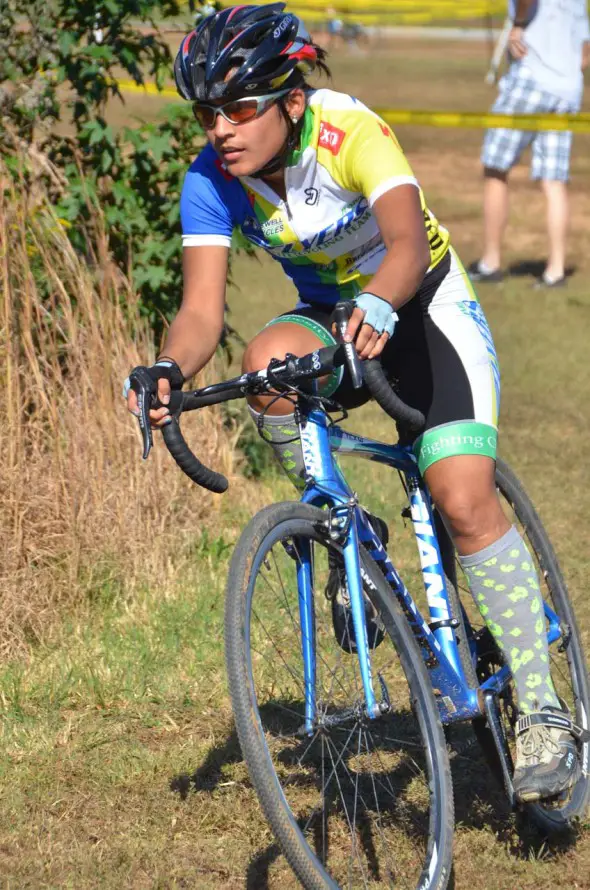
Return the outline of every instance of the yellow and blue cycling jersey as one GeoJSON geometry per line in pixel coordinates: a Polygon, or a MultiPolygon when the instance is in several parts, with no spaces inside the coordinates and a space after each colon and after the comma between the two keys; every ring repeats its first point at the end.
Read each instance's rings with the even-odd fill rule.
{"type": "Polygon", "coordinates": [[[294,283],[303,302],[330,305],[362,292],[383,261],[386,250],[371,208],[381,195],[398,186],[408,184],[418,187],[431,254],[431,269],[435,268],[448,251],[449,235],[426,206],[425,200],[409,164],[392,130],[372,111],[352,96],[325,89],[310,92],[299,148],[291,154],[285,171],[286,201],[282,200],[262,179],[230,176],[211,145],[206,147],[187,171],[181,198],[183,246],[230,245],[233,229],[238,226],[247,239],[277,259],[294,283]]]}

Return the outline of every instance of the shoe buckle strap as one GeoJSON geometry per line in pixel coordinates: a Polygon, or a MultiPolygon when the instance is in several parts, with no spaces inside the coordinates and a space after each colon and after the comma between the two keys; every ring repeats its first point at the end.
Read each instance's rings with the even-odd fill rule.
{"type": "Polygon", "coordinates": [[[519,735],[536,725],[545,726],[555,729],[561,729],[570,733],[581,742],[586,742],[590,741],[590,731],[581,727],[576,724],[565,714],[559,714],[548,712],[536,712],[536,713],[521,716],[518,721],[516,727],[516,734],[519,735]]]}

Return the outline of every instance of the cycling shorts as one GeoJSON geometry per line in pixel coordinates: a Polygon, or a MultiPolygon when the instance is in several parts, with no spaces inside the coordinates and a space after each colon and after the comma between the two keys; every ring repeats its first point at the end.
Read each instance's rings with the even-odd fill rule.
{"type": "MultiPolygon", "coordinates": [[[[381,358],[385,373],[402,400],[425,414],[426,428],[412,444],[421,472],[439,460],[449,456],[480,454],[496,459],[500,384],[499,367],[491,334],[485,316],[461,263],[453,250],[426,277],[417,294],[397,312],[399,317],[393,336],[385,346],[381,358]]],[[[322,345],[334,345],[335,340],[331,332],[331,313],[325,306],[299,303],[295,309],[272,320],[266,327],[285,322],[301,325],[315,333],[322,345]]],[[[354,391],[348,370],[340,368],[326,381],[320,391],[348,410],[366,403],[371,398],[365,387],[354,391]]]]}

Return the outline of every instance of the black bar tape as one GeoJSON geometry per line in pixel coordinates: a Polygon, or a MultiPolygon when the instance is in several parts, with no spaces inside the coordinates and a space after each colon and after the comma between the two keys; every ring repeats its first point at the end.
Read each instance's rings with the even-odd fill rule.
{"type": "Polygon", "coordinates": [[[417,432],[422,430],[425,424],[425,417],[420,411],[405,404],[396,394],[388,381],[378,360],[372,359],[364,362],[363,366],[365,382],[372,396],[384,411],[393,419],[417,432]]]}
{"type": "Polygon", "coordinates": [[[342,345],[323,347],[309,354],[298,358],[289,356],[285,359],[284,369],[279,370],[273,369],[273,377],[288,384],[292,382],[296,383],[299,379],[308,380],[323,376],[330,373],[345,362],[345,356],[342,345]]]}
{"type": "Polygon", "coordinates": [[[189,478],[197,484],[215,493],[224,493],[228,487],[228,480],[224,476],[209,469],[197,459],[188,446],[180,430],[177,420],[174,418],[162,428],[163,437],[167,447],[177,464],[189,478]]]}

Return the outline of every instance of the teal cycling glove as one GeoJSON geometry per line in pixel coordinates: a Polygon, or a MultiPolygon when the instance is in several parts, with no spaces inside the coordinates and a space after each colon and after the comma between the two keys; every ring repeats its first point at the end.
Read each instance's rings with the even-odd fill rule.
{"type": "Polygon", "coordinates": [[[373,294],[365,292],[359,295],[353,299],[354,305],[366,313],[362,324],[368,324],[379,334],[386,332],[391,337],[394,331],[396,322],[398,321],[398,315],[387,301],[373,294]]]}

